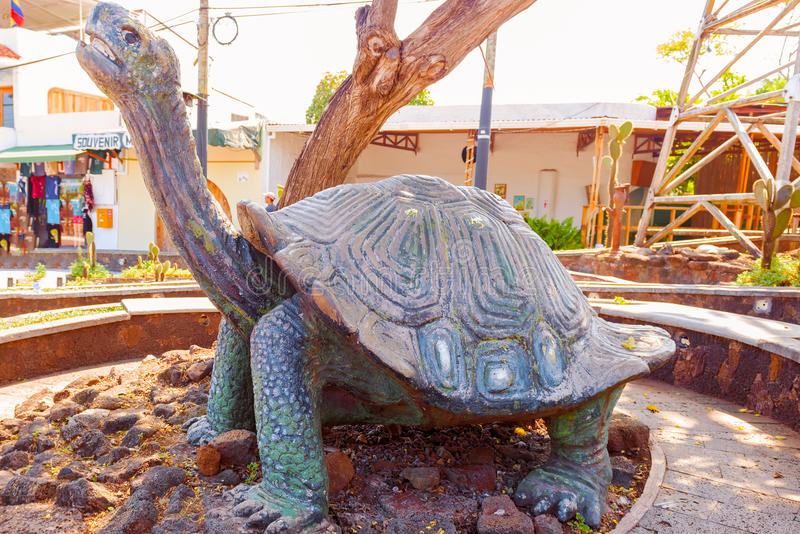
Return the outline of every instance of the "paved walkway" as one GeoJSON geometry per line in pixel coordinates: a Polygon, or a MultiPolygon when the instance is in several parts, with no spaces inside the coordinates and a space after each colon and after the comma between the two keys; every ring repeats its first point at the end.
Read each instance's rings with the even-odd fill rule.
{"type": "Polygon", "coordinates": [[[796,534],[800,533],[800,435],[782,424],[763,416],[739,412],[741,406],[653,380],[639,380],[627,386],[618,404],[618,410],[640,419],[653,429],[666,458],[666,473],[653,507],[645,515],[631,534],[796,534]],[[654,405],[659,411],[652,414],[647,408],[654,405]]]}
{"type": "Polygon", "coordinates": [[[108,373],[112,367],[120,371],[133,369],[140,364],[141,359],[123,361],[96,367],[89,367],[73,370],[69,372],[45,376],[32,380],[24,381],[0,387],[0,419],[13,417],[14,407],[43,388],[47,388],[54,392],[61,390],[68,384],[80,376],[88,374],[108,373]]]}

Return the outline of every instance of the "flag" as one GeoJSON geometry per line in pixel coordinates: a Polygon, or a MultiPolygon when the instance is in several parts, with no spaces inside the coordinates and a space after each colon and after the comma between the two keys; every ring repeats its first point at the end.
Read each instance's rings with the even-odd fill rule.
{"type": "Polygon", "coordinates": [[[21,8],[19,0],[11,0],[11,27],[23,26],[24,22],[24,17],[23,12],[21,8]]]}

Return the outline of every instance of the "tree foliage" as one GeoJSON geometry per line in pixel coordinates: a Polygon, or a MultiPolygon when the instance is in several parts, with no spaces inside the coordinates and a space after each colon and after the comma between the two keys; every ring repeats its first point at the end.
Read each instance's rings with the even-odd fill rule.
{"type": "Polygon", "coordinates": [[[306,124],[316,123],[324,110],[333,94],[342,82],[347,78],[348,73],[343,70],[335,73],[327,72],[323,77],[318,84],[311,103],[307,109],[305,114],[306,124]]]}
{"type": "MultiPolygon", "coordinates": [[[[319,82],[314,96],[311,103],[307,109],[305,115],[306,123],[310,124],[318,122],[320,117],[328,104],[335,91],[348,76],[348,72],[343,70],[335,73],[327,72],[319,82]]],[[[408,105],[420,105],[427,106],[434,105],[429,89],[424,89],[409,102],[408,105]]]]}

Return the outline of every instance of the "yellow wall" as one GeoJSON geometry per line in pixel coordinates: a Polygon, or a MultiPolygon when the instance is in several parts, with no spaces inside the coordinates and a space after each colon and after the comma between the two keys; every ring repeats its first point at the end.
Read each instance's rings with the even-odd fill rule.
{"type": "MultiPolygon", "coordinates": [[[[148,242],[155,241],[155,209],[145,186],[135,151],[131,149],[125,151],[122,157],[126,159],[127,173],[118,175],[118,249],[123,250],[148,250],[148,242]]],[[[244,149],[234,149],[210,146],[208,157],[208,176],[222,191],[229,201],[234,223],[238,226],[236,203],[242,200],[251,200],[261,202],[261,171],[254,168],[254,152],[244,149]],[[247,173],[249,179],[245,182],[239,182],[238,177],[239,172],[247,173]]]]}

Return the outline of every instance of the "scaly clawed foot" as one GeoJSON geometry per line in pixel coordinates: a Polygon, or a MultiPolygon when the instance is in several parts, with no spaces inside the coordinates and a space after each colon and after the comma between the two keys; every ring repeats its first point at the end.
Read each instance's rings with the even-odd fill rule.
{"type": "Polygon", "coordinates": [[[321,507],[299,501],[267,488],[262,484],[252,488],[233,508],[233,515],[240,517],[249,517],[246,524],[248,528],[263,529],[266,534],[302,534],[338,532],[336,527],[326,520],[321,507]]]}
{"type": "Polygon", "coordinates": [[[519,485],[514,495],[514,499],[518,505],[530,507],[535,515],[553,512],[561,522],[565,522],[575,517],[576,513],[580,513],[588,525],[595,528],[600,525],[605,506],[608,483],[603,480],[607,477],[593,469],[553,456],[547,463],[531,472],[519,485]]]}

